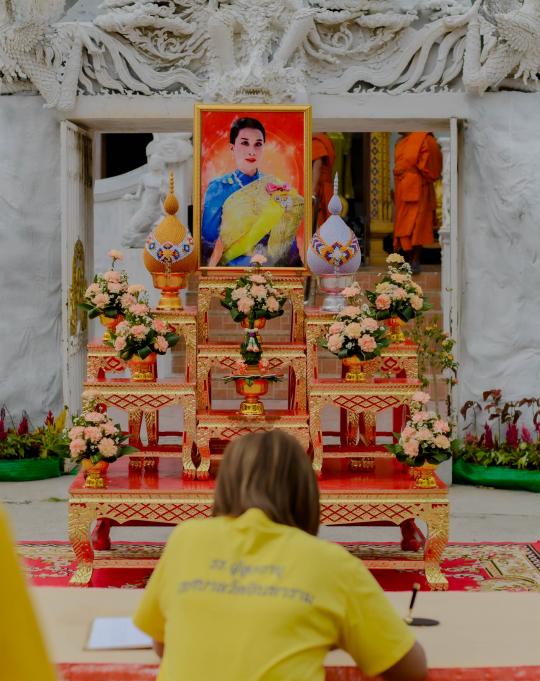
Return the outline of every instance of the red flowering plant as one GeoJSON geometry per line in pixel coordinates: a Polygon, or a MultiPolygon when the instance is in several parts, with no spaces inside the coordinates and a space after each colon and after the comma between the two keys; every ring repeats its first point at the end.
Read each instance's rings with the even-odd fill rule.
{"type": "Polygon", "coordinates": [[[468,400],[461,409],[460,413],[465,422],[464,429],[466,433],[458,452],[454,455],[466,462],[486,466],[501,466],[526,470],[540,470],[540,398],[525,397],[514,401],[503,401],[501,389],[491,389],[482,393],[482,401],[468,400]],[[530,426],[520,422],[521,419],[526,419],[530,426]],[[470,422],[466,422],[470,416],[470,422]]]}
{"type": "Polygon", "coordinates": [[[88,459],[93,464],[103,461],[110,463],[124,455],[138,452],[137,448],[124,444],[129,436],[122,432],[119,424],[115,424],[106,414],[101,412],[95,404],[89,404],[86,410],[79,416],[74,417],[72,427],[69,431],[69,447],[71,458],[76,462],[80,462],[84,459],[88,459]]]}
{"type": "Polygon", "coordinates": [[[245,380],[247,385],[252,385],[255,380],[264,379],[270,382],[275,382],[280,381],[282,377],[280,375],[273,373],[268,373],[269,364],[268,360],[261,358],[256,365],[249,364],[243,359],[236,362],[233,367],[233,374],[224,377],[223,379],[226,383],[235,380],[245,380]]]}
{"type": "Polygon", "coordinates": [[[65,424],[67,412],[65,407],[56,419],[50,410],[41,426],[35,429],[31,423],[27,412],[23,411],[21,418],[17,424],[4,406],[0,410],[0,459],[14,459],[61,458],[69,455],[68,440],[65,424]]]}

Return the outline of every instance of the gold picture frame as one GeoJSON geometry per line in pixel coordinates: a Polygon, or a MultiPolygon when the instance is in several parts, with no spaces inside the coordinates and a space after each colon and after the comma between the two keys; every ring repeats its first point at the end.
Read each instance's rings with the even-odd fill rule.
{"type": "Polygon", "coordinates": [[[204,273],[237,271],[246,268],[253,252],[260,252],[269,258],[265,268],[291,275],[307,271],[306,256],[312,234],[311,167],[311,105],[225,105],[196,104],[194,112],[194,153],[193,232],[198,251],[199,269],[204,273]],[[235,121],[251,118],[251,125],[237,127],[235,121]],[[253,118],[260,124],[253,129],[253,118]],[[254,173],[248,163],[255,167],[254,173]]]}

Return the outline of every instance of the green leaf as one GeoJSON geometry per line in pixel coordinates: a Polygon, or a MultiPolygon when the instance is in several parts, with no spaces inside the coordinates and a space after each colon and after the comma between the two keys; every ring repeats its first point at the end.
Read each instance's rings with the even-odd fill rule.
{"type": "Polygon", "coordinates": [[[146,346],[145,346],[139,349],[138,350],[136,354],[141,358],[139,359],[146,359],[153,351],[150,347],[146,346]]]}

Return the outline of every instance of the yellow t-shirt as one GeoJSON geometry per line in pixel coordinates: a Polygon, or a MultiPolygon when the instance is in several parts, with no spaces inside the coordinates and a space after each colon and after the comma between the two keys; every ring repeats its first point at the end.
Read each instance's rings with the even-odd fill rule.
{"type": "Polygon", "coordinates": [[[0,678],[12,681],[55,681],[56,675],[53,667],[49,661],[39,627],[31,603],[26,585],[14,548],[4,511],[0,506],[0,670],[0,678]]]}
{"type": "Polygon", "coordinates": [[[274,523],[260,509],[252,508],[238,518],[224,517],[186,522],[175,529],[149,582],[134,620],[137,626],[156,640],[165,643],[165,651],[158,679],[162,681],[209,681],[213,679],[224,681],[324,681],[324,657],[330,649],[338,647],[348,651],[365,674],[373,676],[391,667],[411,649],[415,638],[392,608],[379,585],[363,564],[340,546],[318,539],[296,528],[274,523]]]}

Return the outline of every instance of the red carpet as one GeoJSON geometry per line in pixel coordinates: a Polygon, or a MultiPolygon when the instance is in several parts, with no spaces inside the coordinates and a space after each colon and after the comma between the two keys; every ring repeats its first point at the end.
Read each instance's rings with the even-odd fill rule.
{"type": "MultiPolygon", "coordinates": [[[[150,665],[91,664],[63,664],[59,665],[64,681],[155,681],[158,668],[150,665]]],[[[430,670],[426,681],[540,681],[540,667],[506,667],[502,668],[475,668],[465,669],[459,668],[430,670]]],[[[326,681],[367,681],[357,669],[343,667],[327,668],[326,675],[326,681]]]]}
{"type": "MultiPolygon", "coordinates": [[[[449,590],[492,591],[498,590],[515,591],[540,591],[540,542],[532,544],[510,543],[497,543],[475,544],[455,543],[448,546],[443,556],[442,569],[449,582],[449,590]]],[[[19,554],[23,559],[29,575],[34,585],[43,586],[67,586],[75,568],[75,558],[68,542],[49,541],[45,542],[23,542],[18,545],[19,554]]],[[[151,571],[147,568],[123,569],[102,568],[94,571],[91,587],[143,588],[151,571]]],[[[414,582],[419,582],[425,587],[423,574],[414,571],[378,570],[374,574],[386,591],[410,590],[414,582]]],[[[163,547],[162,543],[117,542],[113,552],[99,552],[100,556],[136,555],[145,558],[152,559],[158,556],[163,547]]],[[[377,556],[387,558],[396,553],[397,545],[384,543],[375,544],[357,543],[346,543],[345,547],[354,555],[366,559],[377,556]]],[[[400,553],[401,557],[417,559],[419,554],[411,553],[400,553]]]]}

